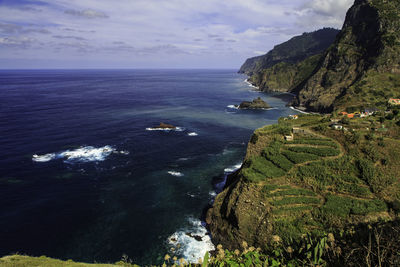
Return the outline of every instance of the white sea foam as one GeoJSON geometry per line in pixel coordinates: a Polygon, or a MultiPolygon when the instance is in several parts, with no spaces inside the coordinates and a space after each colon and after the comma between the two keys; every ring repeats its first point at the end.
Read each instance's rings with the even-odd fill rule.
{"type": "Polygon", "coordinates": [[[199,135],[195,132],[192,132],[188,133],[188,136],[197,136],[199,135]]]}
{"type": "Polygon", "coordinates": [[[49,154],[40,155],[34,154],[32,158],[33,161],[38,162],[47,162],[52,160],[56,158],[56,154],[54,153],[47,153],[49,154]]]}
{"type": "Polygon", "coordinates": [[[184,128],[182,127],[178,127],[174,128],[146,128],[147,131],[177,131],[179,132],[184,131],[184,128]]]}
{"type": "Polygon", "coordinates": [[[309,113],[295,108],[292,106],[290,107],[291,109],[304,114],[309,114],[309,113]]]}
{"type": "Polygon", "coordinates": [[[169,174],[173,176],[180,177],[184,176],[184,174],[180,172],[174,171],[168,171],[168,175],[169,174]]]}
{"type": "Polygon", "coordinates": [[[175,249],[177,255],[181,256],[187,261],[193,263],[198,263],[200,258],[201,260],[207,251],[211,251],[215,249],[214,245],[211,241],[211,239],[204,225],[199,219],[189,218],[190,225],[188,228],[182,229],[176,232],[169,237],[168,240],[169,245],[175,249]]]}
{"type": "Polygon", "coordinates": [[[107,146],[97,148],[92,146],[85,146],[78,148],[74,150],[67,150],[62,152],[54,153],[50,153],[42,155],[33,155],[32,160],[36,162],[46,162],[57,159],[64,159],[64,162],[69,163],[83,162],[87,162],[104,161],[107,157],[113,153],[119,153],[124,155],[128,155],[130,153],[127,151],[118,151],[114,148],[110,146],[106,145],[107,146]]]}
{"type": "Polygon", "coordinates": [[[240,163],[235,164],[235,165],[224,169],[225,174],[226,173],[230,173],[234,172],[239,169],[242,165],[241,161],[240,163]]]}
{"type": "Polygon", "coordinates": [[[227,108],[235,109],[239,109],[239,106],[237,105],[228,105],[227,108]]]}
{"type": "Polygon", "coordinates": [[[248,85],[249,86],[256,89],[259,89],[259,87],[255,86],[248,81],[248,79],[245,80],[245,81],[248,85]]]}

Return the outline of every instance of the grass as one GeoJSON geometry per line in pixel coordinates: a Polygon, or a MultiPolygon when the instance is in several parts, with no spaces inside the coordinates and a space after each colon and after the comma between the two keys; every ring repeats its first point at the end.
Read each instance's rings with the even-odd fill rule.
{"type": "Polygon", "coordinates": [[[127,266],[133,267],[138,265],[135,265],[123,262],[119,262],[115,264],[92,264],[75,262],[71,260],[65,261],[49,258],[44,256],[38,257],[33,257],[21,255],[10,255],[12,256],[7,256],[0,258],[0,266],[5,267],[53,267],[57,266],[64,267],[82,267],[86,266],[91,267],[107,267],[124,266],[129,267],[127,266]]]}

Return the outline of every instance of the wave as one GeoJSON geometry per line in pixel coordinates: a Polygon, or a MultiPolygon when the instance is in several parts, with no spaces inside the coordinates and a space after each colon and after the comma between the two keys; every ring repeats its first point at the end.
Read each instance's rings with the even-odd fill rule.
{"type": "Polygon", "coordinates": [[[32,158],[33,161],[38,162],[46,162],[50,161],[57,158],[55,157],[58,156],[54,153],[47,153],[49,154],[40,155],[34,154],[32,158]]]}
{"type": "Polygon", "coordinates": [[[239,106],[235,105],[228,105],[227,108],[235,109],[239,109],[239,106]]]}
{"type": "Polygon", "coordinates": [[[175,128],[146,128],[147,131],[176,131],[180,132],[186,130],[182,127],[177,127],[175,128]]]}
{"type": "Polygon", "coordinates": [[[186,135],[190,136],[197,136],[199,135],[195,132],[191,132],[186,135]]]}
{"type": "Polygon", "coordinates": [[[46,162],[51,161],[57,159],[64,159],[64,163],[88,162],[103,161],[109,156],[113,153],[118,153],[124,155],[128,155],[130,151],[118,151],[114,148],[110,146],[106,145],[107,146],[97,148],[92,146],[85,146],[78,148],[74,150],[68,150],[61,152],[55,153],[51,153],[40,155],[34,154],[31,159],[36,162],[46,162]]]}
{"type": "Polygon", "coordinates": [[[248,81],[248,80],[247,78],[244,82],[248,84],[248,86],[256,89],[259,90],[259,87],[255,86],[251,83],[248,81]]]}
{"type": "Polygon", "coordinates": [[[173,176],[180,177],[184,176],[184,174],[180,172],[174,171],[168,171],[167,173],[173,176]]]}
{"type": "Polygon", "coordinates": [[[199,259],[203,258],[206,252],[210,251],[215,250],[215,247],[211,240],[204,223],[197,219],[193,218],[189,218],[190,226],[184,229],[178,231],[168,237],[168,244],[175,250],[178,255],[183,257],[187,261],[193,263],[198,263],[199,259]]]}
{"type": "Polygon", "coordinates": [[[230,167],[224,169],[224,172],[227,173],[232,173],[239,169],[240,169],[241,165],[242,167],[242,162],[238,163],[230,167]]]}
{"type": "Polygon", "coordinates": [[[297,109],[292,106],[291,105],[290,109],[294,110],[303,114],[310,114],[310,113],[297,109]]]}

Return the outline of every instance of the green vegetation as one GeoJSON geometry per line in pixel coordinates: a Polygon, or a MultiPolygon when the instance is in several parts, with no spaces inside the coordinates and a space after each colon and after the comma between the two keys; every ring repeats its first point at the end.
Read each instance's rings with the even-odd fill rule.
{"type": "Polygon", "coordinates": [[[292,141],[287,141],[284,143],[289,144],[303,144],[308,145],[323,146],[327,146],[335,148],[338,148],[338,145],[330,139],[320,138],[304,138],[302,139],[296,139],[292,141]]]}
{"type": "Polygon", "coordinates": [[[261,72],[262,70],[270,68],[279,63],[298,63],[310,57],[321,53],[331,45],[339,31],[331,28],[325,28],[314,32],[307,33],[294,37],[288,41],[274,47],[274,49],[270,51],[265,55],[247,59],[245,63],[240,68],[239,72],[249,74],[261,72]]]}
{"type": "Polygon", "coordinates": [[[282,153],[285,157],[295,164],[298,164],[310,161],[318,160],[320,158],[316,155],[305,153],[300,153],[292,151],[287,150],[283,150],[282,153]]]}
{"type": "Polygon", "coordinates": [[[329,148],[325,148],[321,147],[321,148],[305,146],[296,146],[294,147],[290,147],[287,149],[294,152],[303,153],[307,153],[316,155],[322,157],[336,156],[339,155],[340,151],[337,149],[329,148]]]}
{"type": "Polygon", "coordinates": [[[346,197],[332,195],[328,195],[327,198],[326,203],[321,209],[325,216],[330,217],[334,215],[344,218],[346,218],[350,215],[366,215],[369,213],[387,211],[387,206],[385,202],[381,200],[376,199],[372,200],[362,200],[346,197]]]}
{"type": "Polygon", "coordinates": [[[139,265],[133,264],[126,260],[122,260],[114,264],[92,264],[75,262],[71,260],[64,261],[50,258],[44,256],[38,257],[33,257],[21,255],[14,255],[10,256],[7,256],[0,258],[0,266],[5,267],[53,267],[57,266],[64,267],[85,267],[83,266],[92,267],[115,267],[120,266],[131,267],[135,267],[139,265]]]}
{"type": "Polygon", "coordinates": [[[287,205],[294,204],[320,204],[320,200],[316,198],[306,197],[286,197],[288,198],[284,198],[277,200],[275,200],[271,201],[271,204],[275,206],[287,205]]]}

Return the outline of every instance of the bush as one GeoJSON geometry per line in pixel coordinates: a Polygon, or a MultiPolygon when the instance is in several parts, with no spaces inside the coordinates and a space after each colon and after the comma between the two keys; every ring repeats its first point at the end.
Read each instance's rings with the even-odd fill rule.
{"type": "Polygon", "coordinates": [[[296,139],[290,142],[286,142],[284,143],[293,144],[301,144],[310,145],[325,146],[329,146],[334,148],[338,148],[338,145],[334,142],[328,139],[296,139]]]}
{"type": "Polygon", "coordinates": [[[386,211],[387,207],[386,203],[381,200],[376,199],[374,200],[361,200],[344,197],[337,196],[333,195],[328,195],[327,200],[325,204],[321,209],[325,214],[329,216],[331,214],[344,218],[352,214],[357,215],[365,215],[372,212],[379,212],[386,211]]]}
{"type": "Polygon", "coordinates": [[[303,153],[307,153],[316,155],[322,157],[332,156],[336,156],[339,155],[340,151],[337,149],[321,147],[321,148],[312,147],[308,147],[304,146],[305,147],[288,147],[289,150],[294,152],[303,153]]]}
{"type": "Polygon", "coordinates": [[[312,197],[305,197],[301,196],[299,197],[287,197],[280,200],[275,200],[271,202],[274,206],[288,205],[293,204],[320,204],[320,200],[318,198],[312,197]]]}
{"type": "Polygon", "coordinates": [[[310,161],[314,161],[320,159],[318,156],[312,154],[304,153],[298,153],[293,151],[285,150],[281,152],[286,158],[295,164],[298,164],[310,161]]]}
{"type": "Polygon", "coordinates": [[[260,157],[254,157],[249,160],[247,164],[250,165],[246,168],[242,168],[242,174],[246,180],[255,182],[259,182],[267,178],[279,177],[285,175],[285,171],[284,171],[276,166],[270,161],[266,160],[264,157],[258,156],[260,157]]]}
{"type": "Polygon", "coordinates": [[[273,164],[287,172],[288,171],[293,167],[293,163],[290,161],[283,155],[282,154],[270,153],[270,149],[266,148],[262,153],[265,158],[273,163],[273,164]]]}
{"type": "MultiPolygon", "coordinates": [[[[291,188],[289,187],[288,189],[280,190],[269,194],[268,197],[285,196],[295,195],[302,196],[317,196],[315,195],[317,194],[310,190],[299,188],[291,188]]],[[[281,189],[283,188],[278,188],[281,189]]]]}
{"type": "Polygon", "coordinates": [[[362,159],[362,158],[358,160],[357,161],[357,166],[359,170],[360,174],[360,178],[366,182],[367,184],[371,185],[376,176],[376,171],[373,163],[370,161],[366,159],[362,159]]]}

